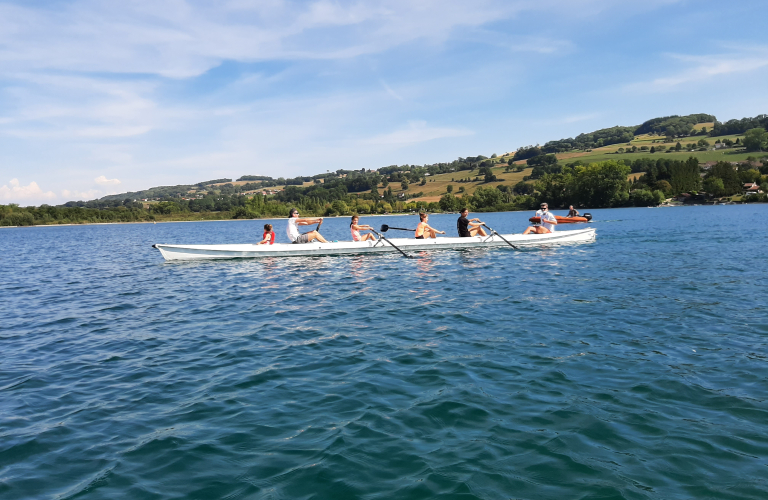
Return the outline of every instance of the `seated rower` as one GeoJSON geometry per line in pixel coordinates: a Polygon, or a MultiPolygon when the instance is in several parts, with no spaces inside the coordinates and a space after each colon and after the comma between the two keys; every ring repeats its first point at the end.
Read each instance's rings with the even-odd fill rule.
{"type": "Polygon", "coordinates": [[[569,207],[569,211],[567,217],[572,218],[572,217],[576,217],[580,215],[578,211],[574,209],[573,205],[570,205],[569,207]]]}
{"type": "Polygon", "coordinates": [[[376,237],[371,233],[361,235],[360,232],[362,230],[366,230],[371,231],[374,229],[368,225],[362,225],[358,224],[359,220],[359,216],[355,215],[352,217],[350,227],[353,241],[366,241],[368,240],[377,241],[376,237]]]}
{"type": "Polygon", "coordinates": [[[436,234],[445,234],[445,231],[440,231],[430,227],[428,224],[428,219],[429,215],[425,213],[420,213],[420,222],[417,226],[415,233],[415,238],[417,239],[436,238],[436,234]]]}
{"type": "Polygon", "coordinates": [[[467,217],[469,213],[468,209],[464,208],[460,213],[460,217],[457,221],[457,229],[460,237],[473,237],[478,235],[483,236],[488,236],[482,227],[483,224],[479,218],[468,219],[467,217]]]}
{"type": "Polygon", "coordinates": [[[299,214],[297,209],[293,208],[289,210],[289,217],[287,229],[288,238],[294,243],[308,243],[316,240],[323,243],[327,243],[327,242],[318,231],[314,230],[300,235],[297,225],[309,225],[321,223],[323,219],[321,218],[298,218],[299,214]]]}
{"type": "Polygon", "coordinates": [[[259,245],[266,244],[274,244],[275,240],[275,234],[273,230],[273,226],[270,224],[265,224],[264,227],[263,240],[257,244],[259,245]]]}
{"type": "Polygon", "coordinates": [[[540,209],[536,212],[535,216],[540,218],[541,225],[537,226],[530,226],[524,231],[524,235],[530,234],[532,232],[538,234],[545,234],[554,232],[555,227],[558,223],[554,215],[548,212],[548,203],[542,203],[540,209]]]}

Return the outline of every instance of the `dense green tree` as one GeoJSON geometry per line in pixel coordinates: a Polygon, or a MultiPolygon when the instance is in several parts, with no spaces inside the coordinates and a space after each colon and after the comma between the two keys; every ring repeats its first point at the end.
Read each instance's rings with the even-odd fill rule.
{"type": "Polygon", "coordinates": [[[666,196],[667,195],[673,194],[673,189],[671,185],[668,181],[664,180],[661,180],[656,182],[654,187],[658,190],[663,192],[666,196]]]}
{"type": "Polygon", "coordinates": [[[630,166],[614,161],[606,161],[591,164],[585,167],[577,167],[575,178],[575,196],[579,204],[595,208],[619,206],[624,205],[629,198],[627,177],[630,172],[630,166]]]}
{"type": "Polygon", "coordinates": [[[765,129],[761,128],[754,128],[745,132],[742,143],[747,151],[760,151],[766,147],[766,143],[768,140],[768,136],[765,129]]]}
{"type": "Polygon", "coordinates": [[[439,203],[441,210],[448,212],[454,212],[460,210],[462,207],[462,200],[456,197],[452,193],[447,193],[440,198],[439,203]]]}
{"type": "Polygon", "coordinates": [[[446,189],[447,193],[452,193],[454,188],[452,184],[451,186],[450,184],[446,186],[446,189]]]}
{"type": "Polygon", "coordinates": [[[542,150],[537,146],[527,146],[518,149],[515,153],[511,161],[513,162],[521,160],[526,160],[535,156],[542,155],[542,150]]]}
{"type": "Polygon", "coordinates": [[[557,159],[555,154],[546,154],[542,155],[536,156],[527,160],[526,163],[529,167],[541,166],[548,167],[557,164],[557,159]]]}
{"type": "Polygon", "coordinates": [[[474,207],[478,209],[490,209],[502,203],[503,197],[502,193],[497,189],[490,187],[486,188],[478,187],[471,198],[471,202],[474,207]]]}
{"type": "Polygon", "coordinates": [[[704,180],[703,187],[704,191],[716,197],[720,197],[725,195],[725,189],[724,185],[723,180],[717,177],[711,177],[704,180]]]}
{"type": "Polygon", "coordinates": [[[723,196],[729,196],[741,192],[742,184],[738,174],[731,164],[727,162],[719,162],[708,170],[704,180],[712,178],[718,178],[722,180],[723,184],[723,196]]]}
{"type": "Polygon", "coordinates": [[[709,136],[721,136],[726,135],[741,134],[751,129],[758,128],[768,129],[768,115],[762,114],[753,118],[733,119],[724,123],[716,122],[709,136]]]}

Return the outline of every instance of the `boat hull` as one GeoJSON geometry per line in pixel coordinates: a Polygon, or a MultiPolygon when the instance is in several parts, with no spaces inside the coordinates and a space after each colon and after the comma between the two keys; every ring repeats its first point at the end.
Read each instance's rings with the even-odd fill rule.
{"type": "MultiPolygon", "coordinates": [[[[349,241],[322,243],[261,245],[253,244],[189,245],[156,244],[152,246],[158,249],[165,260],[197,260],[220,259],[276,257],[319,256],[398,252],[393,246],[384,241],[373,241],[355,242],[349,241]]],[[[418,240],[416,239],[394,238],[390,241],[405,252],[495,247],[511,247],[497,235],[483,237],[479,236],[468,238],[442,238],[418,240]]],[[[501,235],[517,247],[530,247],[589,242],[594,240],[596,236],[593,228],[568,231],[557,231],[547,234],[513,234],[501,235]]]]}

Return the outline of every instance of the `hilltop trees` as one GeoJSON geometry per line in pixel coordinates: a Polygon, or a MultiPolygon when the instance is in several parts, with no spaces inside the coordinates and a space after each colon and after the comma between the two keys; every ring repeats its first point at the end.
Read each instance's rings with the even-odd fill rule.
{"type": "Polygon", "coordinates": [[[759,128],[768,129],[768,115],[762,114],[752,118],[744,118],[740,120],[733,119],[724,123],[716,122],[709,136],[717,136],[739,134],[744,133],[750,129],[759,128]]]}
{"type": "Polygon", "coordinates": [[[527,146],[518,149],[515,153],[511,161],[514,162],[520,160],[526,160],[542,154],[542,150],[537,146],[527,146]]]}

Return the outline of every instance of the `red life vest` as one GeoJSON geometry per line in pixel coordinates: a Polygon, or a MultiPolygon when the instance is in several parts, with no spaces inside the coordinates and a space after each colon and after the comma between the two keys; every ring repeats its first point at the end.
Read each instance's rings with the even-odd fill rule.
{"type": "Polygon", "coordinates": [[[269,242],[270,245],[274,244],[275,240],[275,235],[274,231],[269,232],[265,231],[263,235],[263,240],[268,238],[267,237],[269,236],[270,244],[269,242]]]}

